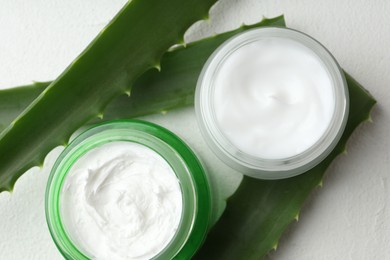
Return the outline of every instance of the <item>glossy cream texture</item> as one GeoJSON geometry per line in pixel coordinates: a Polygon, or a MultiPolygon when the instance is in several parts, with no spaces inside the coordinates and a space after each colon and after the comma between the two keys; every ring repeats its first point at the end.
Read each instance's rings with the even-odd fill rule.
{"type": "Polygon", "coordinates": [[[246,154],[265,159],[285,159],[299,154],[310,148],[321,138],[328,128],[334,112],[335,101],[332,81],[322,61],[308,48],[302,44],[290,39],[272,37],[245,44],[230,54],[221,64],[215,75],[213,98],[217,123],[222,133],[233,145],[246,154]]]}
{"type": "Polygon", "coordinates": [[[81,157],[71,168],[65,179],[61,192],[60,202],[61,218],[66,231],[74,243],[88,256],[94,259],[149,259],[157,255],[172,240],[179,225],[182,213],[182,195],[179,182],[172,168],[159,154],[143,145],[130,142],[112,142],[93,149],[81,157]]]}

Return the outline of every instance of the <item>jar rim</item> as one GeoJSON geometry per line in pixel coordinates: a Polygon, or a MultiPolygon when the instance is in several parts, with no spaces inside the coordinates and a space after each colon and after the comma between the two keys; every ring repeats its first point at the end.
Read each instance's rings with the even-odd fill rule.
{"type": "Polygon", "coordinates": [[[256,178],[263,179],[281,179],[295,176],[305,172],[312,168],[323,160],[333,149],[340,139],[346,125],[349,109],[349,95],[346,80],[343,72],[336,60],[328,50],[319,42],[306,34],[293,29],[277,27],[264,27],[249,30],[232,37],[219,46],[209,58],[205,64],[198,79],[195,96],[195,109],[198,123],[202,133],[212,151],[225,163],[246,175],[256,178]],[[215,117],[212,95],[214,87],[213,80],[219,68],[224,62],[228,56],[241,47],[249,43],[270,38],[281,38],[295,41],[303,45],[312,51],[327,71],[332,84],[335,100],[334,112],[328,128],[318,141],[310,147],[301,153],[290,157],[279,159],[268,159],[256,157],[240,150],[227,139],[220,129],[215,117]]]}
{"type": "Polygon", "coordinates": [[[99,146],[110,142],[125,141],[141,144],[153,150],[163,157],[172,168],[179,180],[182,196],[183,206],[180,223],[174,236],[164,249],[152,259],[170,259],[174,257],[190,258],[200,246],[205,238],[211,215],[211,198],[209,185],[202,165],[194,153],[180,138],[168,130],[155,124],[139,120],[115,120],[94,126],[83,132],[70,143],[59,156],[54,165],[50,174],[46,190],[45,207],[47,224],[52,238],[62,255],[67,259],[89,259],[88,253],[75,243],[67,233],[61,219],[60,194],[64,180],[71,166],[86,153],[99,146]]]}

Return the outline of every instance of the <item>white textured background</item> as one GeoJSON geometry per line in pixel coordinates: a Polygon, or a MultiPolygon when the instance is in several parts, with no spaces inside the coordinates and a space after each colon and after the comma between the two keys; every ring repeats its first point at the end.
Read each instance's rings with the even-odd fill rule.
{"type": "MultiPolygon", "coordinates": [[[[235,28],[241,24],[258,22],[263,15],[270,17],[285,13],[287,24],[291,27],[310,34],[324,44],[335,56],[341,65],[371,92],[379,102],[373,113],[374,124],[365,124],[356,131],[348,145],[348,155],[339,157],[329,169],[322,189],[316,190],[306,204],[298,222],[292,225],[282,239],[277,251],[270,254],[269,259],[390,259],[390,211],[388,203],[390,199],[389,188],[390,113],[390,50],[390,0],[303,0],[299,1],[283,0],[222,0],[212,11],[210,22],[198,22],[187,34],[187,41],[235,28]]],[[[53,79],[75,58],[123,5],[126,0],[0,0],[0,88],[53,79]]],[[[44,210],[44,191],[51,163],[62,148],[57,148],[49,157],[43,170],[32,169],[18,181],[13,194],[0,193],[0,259],[62,259],[51,239],[45,223],[44,210]]],[[[189,142],[206,163],[217,160],[209,152],[196,129],[193,109],[190,108],[170,113],[166,116],[152,116],[147,119],[161,124],[176,132],[189,142]]],[[[219,196],[226,197],[238,183],[240,175],[228,170],[225,175],[215,174],[214,178],[219,184],[219,196]]],[[[209,169],[213,174],[218,169],[227,170],[218,162],[209,169]]]]}

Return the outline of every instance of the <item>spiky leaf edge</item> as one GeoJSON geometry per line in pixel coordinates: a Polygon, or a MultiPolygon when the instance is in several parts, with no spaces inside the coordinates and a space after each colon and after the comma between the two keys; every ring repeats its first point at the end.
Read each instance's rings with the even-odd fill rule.
{"type": "MultiPolygon", "coordinates": [[[[284,17],[280,16],[271,19],[263,18],[262,21],[251,25],[243,25],[237,29],[190,43],[186,44],[186,47],[180,46],[164,54],[161,61],[162,71],[150,70],[143,74],[136,81],[132,89],[130,99],[128,94],[123,94],[112,101],[105,110],[102,119],[96,118],[92,119],[89,123],[93,123],[106,121],[114,119],[131,118],[156,113],[163,113],[181,107],[193,105],[194,101],[194,92],[198,76],[203,65],[215,49],[221,44],[229,38],[239,33],[250,29],[268,26],[285,26],[284,17]]],[[[53,82],[35,82],[29,85],[0,90],[0,131],[10,124],[20,113],[53,82]]]]}
{"type": "Polygon", "coordinates": [[[72,133],[94,117],[101,117],[105,107],[115,97],[121,94],[130,92],[132,83],[143,73],[152,68],[160,67],[160,61],[161,57],[169,47],[176,43],[183,42],[184,33],[188,27],[196,21],[207,17],[209,9],[217,0],[171,0],[167,1],[153,0],[134,0],[128,2],[125,6],[111,22],[87,48],[65,71],[62,75],[40,94],[27,109],[0,134],[0,191],[11,191],[16,181],[25,171],[34,166],[41,165],[47,153],[53,148],[59,145],[66,145],[72,133]]]}

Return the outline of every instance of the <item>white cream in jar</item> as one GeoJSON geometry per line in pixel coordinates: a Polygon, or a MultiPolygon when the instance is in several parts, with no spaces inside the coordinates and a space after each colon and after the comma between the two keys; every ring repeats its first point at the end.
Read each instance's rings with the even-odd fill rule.
{"type": "Polygon", "coordinates": [[[315,144],[323,135],[327,129],[334,113],[335,101],[332,82],[327,70],[322,61],[307,47],[300,43],[290,39],[280,38],[270,38],[246,44],[229,55],[216,73],[214,81],[214,101],[216,119],[222,132],[230,142],[246,154],[266,159],[279,159],[291,157],[301,153],[315,144]]]}
{"type": "Polygon", "coordinates": [[[312,38],[300,32],[284,28],[270,27],[250,30],[234,37],[222,44],[207,61],[198,80],[195,99],[195,106],[198,122],[202,133],[213,152],[227,164],[243,173],[252,177],[264,179],[279,179],[298,175],[310,169],[322,161],[333,149],[343,133],[347,119],[349,102],[347,85],[343,72],[331,54],[320,44],[312,38]]]}
{"type": "Polygon", "coordinates": [[[164,249],[173,238],[179,225],[182,214],[182,195],[180,185],[174,171],[161,155],[146,146],[131,142],[110,142],[89,151],[79,159],[71,168],[66,176],[61,192],[60,209],[62,222],[70,238],[89,256],[94,259],[151,259],[164,249]]]}

